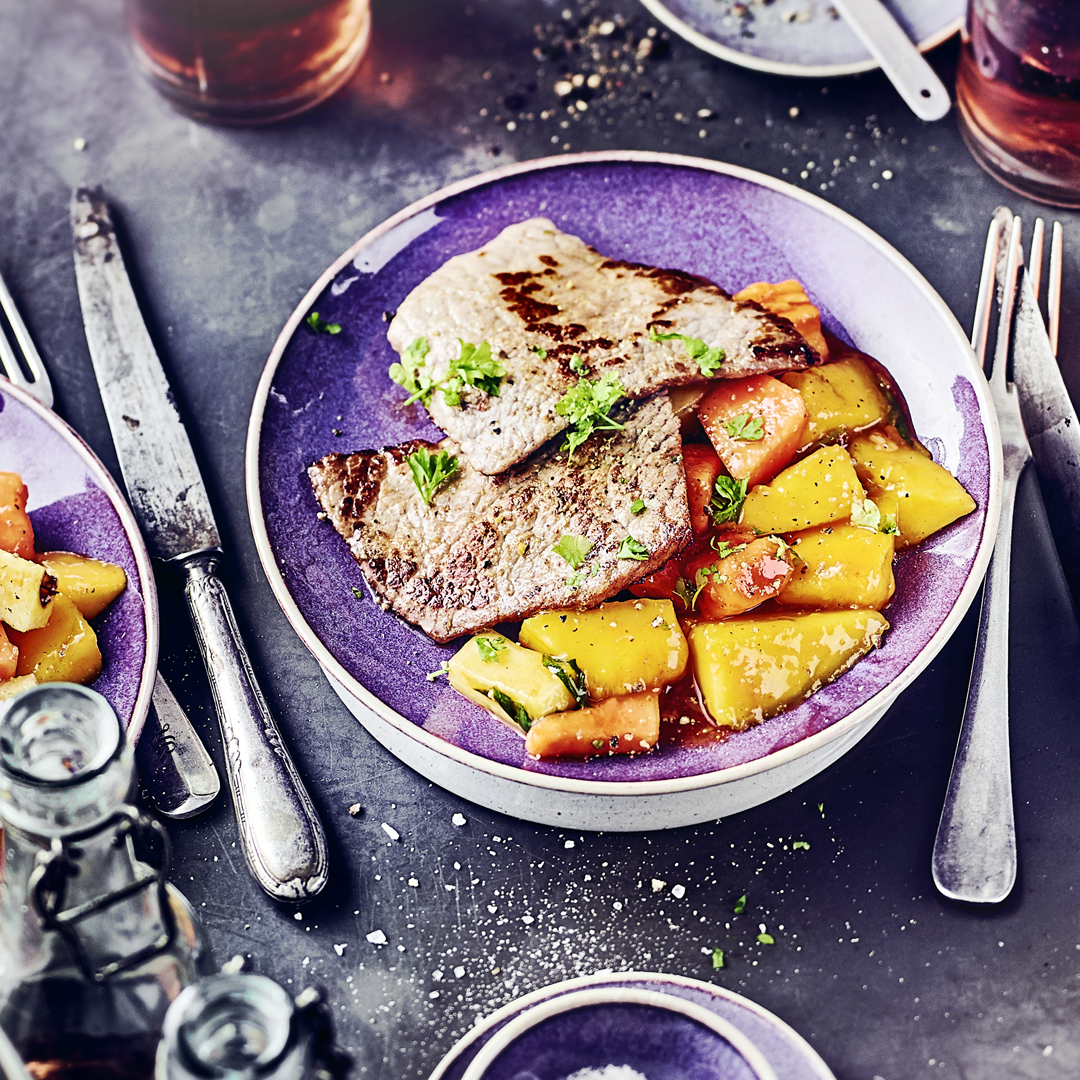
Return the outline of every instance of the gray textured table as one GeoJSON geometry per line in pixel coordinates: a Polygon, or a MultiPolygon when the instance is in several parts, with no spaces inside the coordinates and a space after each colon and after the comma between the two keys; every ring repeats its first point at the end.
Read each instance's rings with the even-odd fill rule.
{"type": "MultiPolygon", "coordinates": [[[[178,854],[174,878],[202,915],[220,961],[236,953],[295,989],[316,981],[328,987],[341,1040],[356,1056],[357,1075],[382,1080],[422,1079],[475,1020],[522,993],[560,979],[604,969],[657,969],[713,981],[761,1002],[806,1035],[841,1079],[1072,1077],[1080,1074],[1079,724],[1080,640],[1029,474],[1019,508],[1014,580],[1013,731],[1020,874],[1014,895],[998,909],[974,910],[941,900],[930,881],[930,850],[959,724],[974,634],[974,615],[867,739],[818,778],[770,804],[719,823],[653,835],[569,834],[500,817],[442,792],[392,758],[348,716],[276,605],[260,569],[247,523],[242,452],[254,386],[282,322],[320,272],[362,233],[419,196],[496,164],[568,149],[642,148],[704,155],[781,176],[851,212],[891,242],[925,274],[966,326],[988,216],[1005,194],[966,155],[953,117],[929,126],[910,116],[879,73],[824,82],[774,78],[729,66],[660,31],[640,73],[569,118],[552,86],[564,73],[595,70],[590,44],[600,19],[619,17],[607,47],[638,41],[654,24],[633,0],[381,0],[370,54],[346,91],[309,116],[259,131],[201,127],[172,111],[135,73],[116,0],[0,0],[0,264],[54,375],[58,408],[112,468],[116,465],[81,330],[66,217],[71,186],[100,181],[115,200],[145,308],[195,440],[230,555],[224,570],[259,671],[330,833],[334,876],[325,896],[295,917],[265,900],[244,869],[229,805],[171,831],[178,854]],[[683,898],[650,889],[651,878],[686,886],[683,898]],[[755,944],[760,921],[777,937],[774,947],[755,944]],[[725,947],[729,966],[714,971],[708,952],[725,947]],[[748,894],[746,915],[733,917],[734,899],[748,894]],[[373,929],[386,933],[385,947],[366,942],[373,929]]],[[[175,587],[163,580],[164,668],[221,761],[207,688],[175,587]]],[[[1080,391],[1080,341],[1067,324],[1062,355],[1072,387],[1080,391]]],[[[948,83],[956,61],[955,41],[930,57],[948,83]]],[[[1080,243],[1080,217],[1063,212],[1067,243],[1080,243]]],[[[1011,203],[1031,221],[1035,206],[1013,196],[1011,203]]],[[[1076,310],[1077,286],[1068,285],[1065,312],[1076,310]]],[[[1077,281],[1076,257],[1066,256],[1067,281],[1077,281]]]]}

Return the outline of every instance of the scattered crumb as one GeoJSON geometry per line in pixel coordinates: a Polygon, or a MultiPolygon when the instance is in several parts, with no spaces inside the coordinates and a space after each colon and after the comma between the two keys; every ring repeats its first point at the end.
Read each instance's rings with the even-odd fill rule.
{"type": "Polygon", "coordinates": [[[400,835],[397,830],[384,821],[381,825],[381,827],[386,834],[392,841],[396,841],[400,840],[400,835]]]}
{"type": "Polygon", "coordinates": [[[360,803],[354,803],[348,807],[348,812],[353,818],[358,816],[364,811],[360,803]]]}

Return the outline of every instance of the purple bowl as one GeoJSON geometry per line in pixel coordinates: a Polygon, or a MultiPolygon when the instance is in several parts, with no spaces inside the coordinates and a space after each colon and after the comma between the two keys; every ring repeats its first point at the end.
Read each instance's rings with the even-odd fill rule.
{"type": "Polygon", "coordinates": [[[138,528],[124,497],[102,464],[80,437],[55,414],[5,380],[0,380],[0,470],[19,473],[29,490],[28,511],[34,528],[36,549],[40,552],[55,550],[70,551],[122,566],[128,577],[127,587],[107,610],[93,621],[103,659],[103,671],[90,687],[101,693],[115,710],[133,742],[138,740],[149,707],[158,655],[158,620],[156,592],[151,564],[138,528]]]}

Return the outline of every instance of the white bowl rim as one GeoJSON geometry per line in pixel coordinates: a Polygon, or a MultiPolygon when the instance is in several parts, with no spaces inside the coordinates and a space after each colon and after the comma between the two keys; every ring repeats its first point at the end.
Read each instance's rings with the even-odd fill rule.
{"type": "Polygon", "coordinates": [[[836,1080],[834,1075],[817,1052],[801,1034],[780,1018],[754,1001],[718,985],[671,973],[627,971],[604,971],[547,985],[513,1000],[481,1020],[455,1042],[437,1065],[429,1080],[443,1080],[449,1067],[478,1040],[500,1025],[539,1002],[580,989],[622,982],[657,982],[704,992],[745,1009],[773,1028],[798,1048],[806,1060],[819,1074],[820,1080],[836,1080]]]}
{"type": "Polygon", "coordinates": [[[107,469],[83,438],[55,412],[43,405],[27,392],[4,379],[0,385],[4,394],[9,394],[21,404],[27,407],[68,443],[84,461],[96,481],[109,498],[117,512],[135,557],[143,603],[146,647],[139,686],[129,723],[125,730],[126,737],[134,747],[142,731],[152,698],[158,663],[160,623],[155,579],[149,555],[139,527],[123,493],[107,469]]]}
{"type": "Polygon", "coordinates": [[[360,238],[319,277],[298,304],[276,340],[257,387],[248,427],[245,457],[245,473],[249,519],[259,558],[269,583],[290,624],[321,665],[360,701],[391,725],[436,752],[479,771],[532,788],[617,797],[684,792],[751,777],[816,750],[853,729],[878,710],[887,707],[928,666],[962,620],[981,585],[992,550],[1001,509],[1003,468],[1000,432],[988,385],[979,368],[971,344],[950,309],[919,271],[900,252],[862,222],[819,197],[787,183],[743,167],[690,156],[658,152],[622,150],[573,153],[514,163],[470,177],[438,190],[397,212],[360,238]],[[259,478],[259,456],[262,422],[273,379],[287,345],[313,303],[333,279],[362,250],[402,222],[442,202],[477,187],[528,172],[582,164],[615,162],[657,164],[706,170],[768,188],[810,206],[853,231],[903,271],[946,322],[971,365],[972,386],[978,400],[988,447],[989,487],[984,525],[976,557],[959,597],[937,631],[898,677],[859,707],[821,731],[755,760],[717,770],[677,778],[643,781],[595,781],[532,772],[473,754],[431,733],[389,707],[348,672],[312,630],[290,594],[271,547],[263,511],[259,478]]]}
{"type": "MultiPolygon", "coordinates": [[[[880,63],[873,57],[850,63],[824,64],[806,64],[768,59],[740,51],[722,43],[695,29],[670,11],[663,0],[640,0],[651,14],[679,36],[700,49],[719,58],[742,67],[777,75],[811,78],[828,78],[862,73],[879,69],[880,63]]],[[[964,22],[962,16],[916,44],[920,52],[926,52],[943,43],[961,30],[964,22]]]]}

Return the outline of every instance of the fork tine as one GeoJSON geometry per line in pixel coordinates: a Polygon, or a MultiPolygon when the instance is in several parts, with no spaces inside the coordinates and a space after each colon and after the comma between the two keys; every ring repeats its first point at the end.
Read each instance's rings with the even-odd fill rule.
{"type": "Polygon", "coordinates": [[[1001,239],[1002,223],[996,215],[992,220],[988,232],[972,330],[971,343],[974,350],[980,367],[985,367],[985,357],[998,254],[1001,239]]]}
{"type": "Polygon", "coordinates": [[[1012,221],[1003,276],[1001,282],[1001,301],[996,342],[990,381],[1004,391],[1007,380],[1006,370],[1011,346],[1011,331],[1019,284],[1019,272],[1023,257],[1021,245],[1022,219],[1016,215],[1012,221]]]}
{"type": "Polygon", "coordinates": [[[1048,283],[1048,298],[1049,336],[1052,353],[1057,356],[1060,321],[1060,308],[1062,277],[1063,233],[1060,222],[1054,222],[1052,234],[1048,283]]]}
{"type": "Polygon", "coordinates": [[[1037,301],[1040,293],[1043,259],[1044,233],[1045,226],[1043,218],[1039,217],[1035,222],[1033,230],[1027,268],[1032,284],[1033,291],[1037,301]]]}
{"type": "Polygon", "coordinates": [[[48,407],[52,407],[54,399],[51,383],[42,360],[35,346],[27,328],[1,275],[0,277],[0,304],[10,325],[33,379],[27,380],[20,367],[17,358],[3,334],[0,333],[0,361],[9,380],[27,392],[48,407]]]}

